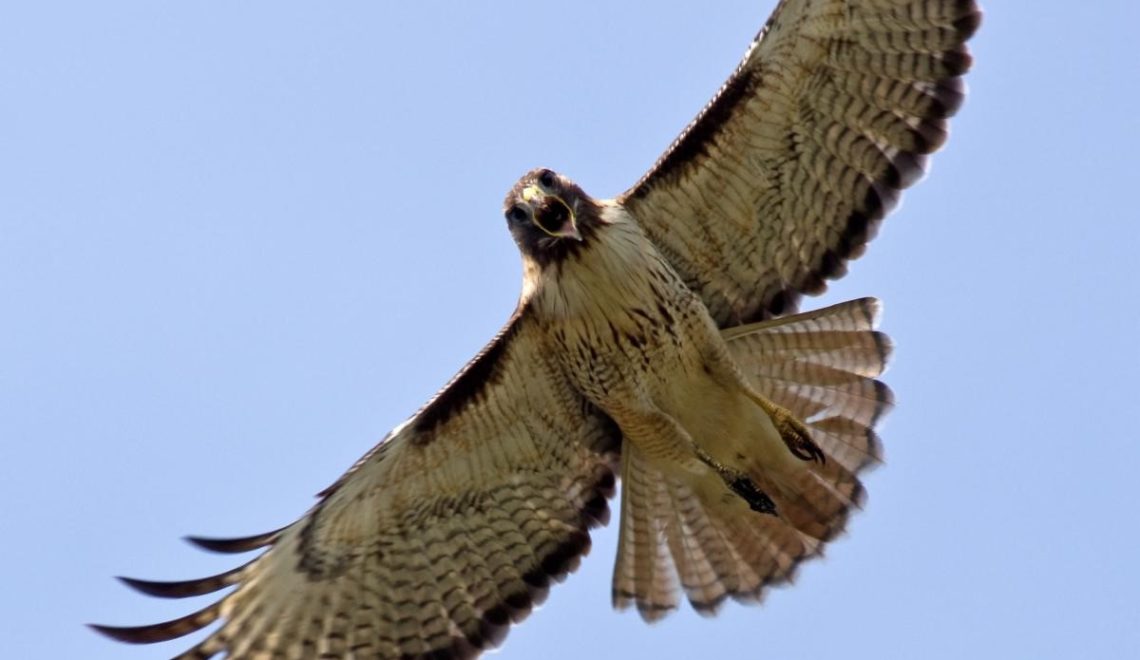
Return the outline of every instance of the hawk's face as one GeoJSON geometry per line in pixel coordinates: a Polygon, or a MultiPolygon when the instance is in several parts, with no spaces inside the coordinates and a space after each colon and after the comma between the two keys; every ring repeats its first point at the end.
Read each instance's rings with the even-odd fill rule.
{"type": "Polygon", "coordinates": [[[508,194],[504,203],[504,213],[511,233],[524,256],[543,266],[561,261],[574,254],[591,240],[600,221],[598,205],[574,183],[548,169],[541,168],[530,171],[520,179],[508,194]]]}

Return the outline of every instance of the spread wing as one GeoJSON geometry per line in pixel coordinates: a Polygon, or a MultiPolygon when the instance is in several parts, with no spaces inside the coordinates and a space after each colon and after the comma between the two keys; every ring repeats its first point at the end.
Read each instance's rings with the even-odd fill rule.
{"type": "Polygon", "coordinates": [[[963,44],[978,27],[981,15],[974,0],[782,0],[753,42],[741,64],[706,107],[643,178],[619,198],[693,290],[699,293],[722,328],[794,311],[801,293],[821,293],[827,280],[844,274],[846,260],[857,257],[900,195],[923,171],[925,156],[939,148],[947,137],[947,123],[965,96],[961,78],[972,62],[963,44]]]}
{"type": "Polygon", "coordinates": [[[220,552],[241,552],[267,546],[265,552],[243,567],[206,579],[172,583],[124,579],[126,583],[148,594],[174,598],[199,595],[236,585],[236,590],[194,614],[161,624],[129,628],[95,626],[98,630],[122,641],[141,643],[164,641],[191,633],[219,619],[225,621],[219,629],[180,658],[206,658],[226,650],[229,657],[467,657],[500,642],[511,622],[521,620],[544,597],[550,580],[563,578],[589,549],[588,528],[606,520],[620,437],[614,424],[577,395],[544,355],[538,330],[521,307],[510,323],[458,376],[412,419],[398,428],[320,496],[319,504],[293,525],[265,535],[233,540],[197,539],[198,545],[220,552]]]}

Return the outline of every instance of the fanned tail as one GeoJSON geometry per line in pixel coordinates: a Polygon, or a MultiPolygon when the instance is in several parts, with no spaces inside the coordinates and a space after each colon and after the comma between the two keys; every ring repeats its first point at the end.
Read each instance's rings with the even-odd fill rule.
{"type": "Polygon", "coordinates": [[[892,347],[888,336],[874,329],[880,310],[880,302],[873,298],[862,298],[805,313],[729,329],[723,335],[734,358],[757,392],[789,411],[807,426],[814,441],[829,459],[854,474],[882,462],[882,448],[874,427],[893,405],[893,395],[887,386],[876,379],[885,369],[892,347]]]}
{"type": "MultiPolygon", "coordinates": [[[[803,471],[758,479],[758,485],[775,499],[778,516],[760,515],[746,508],[703,501],[689,486],[653,467],[632,443],[624,443],[622,461],[623,492],[620,537],[613,584],[613,604],[621,610],[634,604],[647,622],[659,619],[678,606],[678,584],[696,611],[711,615],[726,598],[749,602],[761,600],[765,586],[791,581],[799,562],[822,552],[823,544],[843,530],[851,508],[861,506],[865,494],[857,475],[882,461],[881,443],[873,427],[892,406],[892,392],[875,378],[883,372],[891,347],[888,337],[874,330],[879,302],[866,297],[806,313],[733,328],[722,333],[734,358],[756,392],[789,412],[805,426],[824,460],[803,462],[803,471]]],[[[766,467],[757,464],[756,472],[763,476],[766,467]]]]}

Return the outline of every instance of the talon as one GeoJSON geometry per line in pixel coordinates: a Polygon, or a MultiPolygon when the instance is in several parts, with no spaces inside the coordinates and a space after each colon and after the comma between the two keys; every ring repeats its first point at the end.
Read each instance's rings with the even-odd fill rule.
{"type": "Polygon", "coordinates": [[[789,450],[798,458],[804,461],[815,461],[821,464],[826,463],[826,458],[822,451],[811,440],[802,440],[794,444],[788,443],[789,450]]]}
{"type": "Polygon", "coordinates": [[[719,463],[701,449],[697,448],[697,457],[716,471],[732,491],[744,499],[749,505],[752,510],[769,515],[778,515],[774,501],[764,492],[759,489],[751,479],[719,463]]]}
{"type": "Polygon", "coordinates": [[[811,438],[809,430],[801,423],[789,415],[779,420],[779,430],[782,438],[790,451],[798,458],[804,461],[814,461],[822,464],[826,463],[826,456],[811,438]]]}
{"type": "Polygon", "coordinates": [[[811,438],[811,434],[805,425],[794,417],[791,412],[755,394],[754,399],[768,414],[780,435],[791,453],[803,461],[815,461],[821,464],[826,463],[826,456],[811,438]]]}
{"type": "Polygon", "coordinates": [[[761,513],[771,515],[777,515],[775,504],[771,498],[765,493],[757,488],[750,478],[740,476],[728,482],[729,487],[746,501],[752,510],[761,513]]]}

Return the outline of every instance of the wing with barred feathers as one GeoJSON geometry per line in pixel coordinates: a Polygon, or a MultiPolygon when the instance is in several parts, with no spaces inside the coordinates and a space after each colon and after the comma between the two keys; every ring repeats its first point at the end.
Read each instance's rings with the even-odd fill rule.
{"type": "Polygon", "coordinates": [[[420,412],[390,435],[321,496],[319,503],[295,524],[269,534],[233,540],[197,539],[195,543],[213,551],[236,552],[268,548],[249,564],[217,576],[183,582],[152,582],[126,578],[126,584],[154,596],[174,598],[201,595],[236,585],[236,590],[196,613],[169,622],[139,627],[95,627],[122,642],[147,643],[175,639],[222,619],[222,626],[180,658],[207,658],[225,651],[229,657],[469,657],[500,642],[511,622],[518,622],[544,597],[550,581],[563,578],[589,549],[589,528],[607,519],[620,436],[612,422],[573,391],[551,364],[523,307],[495,340],[420,412]]]}
{"type": "Polygon", "coordinates": [[[981,14],[974,0],[782,0],[739,66],[710,103],[639,182],[619,198],[691,288],[702,296],[714,319],[726,327],[795,311],[800,295],[822,292],[826,280],[843,275],[846,261],[859,256],[881,220],[896,203],[901,191],[916,181],[923,171],[925,158],[945,143],[948,121],[964,100],[962,77],[972,62],[964,44],[980,24],[981,14]]]}

